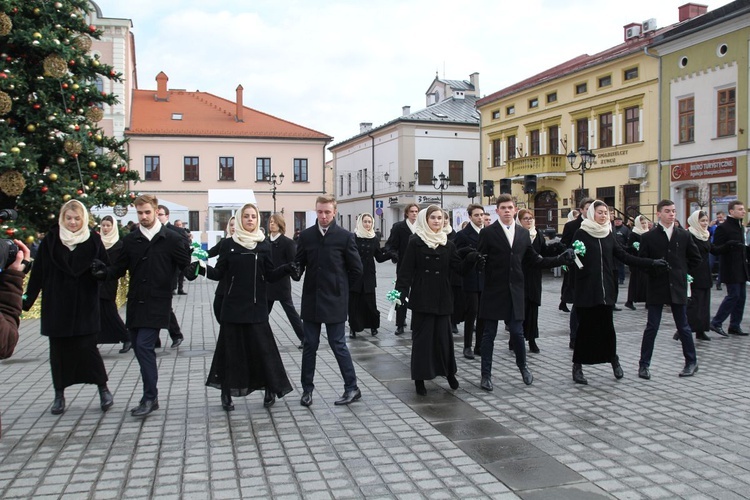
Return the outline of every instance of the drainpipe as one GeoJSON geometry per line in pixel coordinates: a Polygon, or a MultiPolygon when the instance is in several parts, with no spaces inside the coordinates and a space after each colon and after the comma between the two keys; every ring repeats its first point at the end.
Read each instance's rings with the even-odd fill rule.
{"type": "Polygon", "coordinates": [[[478,173],[478,177],[477,188],[480,200],[480,205],[482,200],[483,190],[483,180],[482,176],[483,168],[482,170],[483,148],[482,121],[482,116],[480,111],[479,114],[479,152],[478,173]]]}
{"type": "Polygon", "coordinates": [[[658,90],[658,117],[657,121],[658,125],[657,154],[658,176],[657,191],[658,189],[658,199],[662,198],[661,190],[662,188],[662,159],[661,154],[662,136],[661,119],[662,91],[662,61],[661,57],[650,53],[647,45],[644,48],[644,53],[646,56],[658,59],[659,63],[658,90]]]}
{"type": "Polygon", "coordinates": [[[375,140],[374,136],[370,133],[368,133],[368,137],[370,137],[372,141],[371,161],[372,165],[372,170],[371,168],[372,176],[372,192],[371,196],[372,206],[371,213],[374,221],[375,213],[375,140]]]}

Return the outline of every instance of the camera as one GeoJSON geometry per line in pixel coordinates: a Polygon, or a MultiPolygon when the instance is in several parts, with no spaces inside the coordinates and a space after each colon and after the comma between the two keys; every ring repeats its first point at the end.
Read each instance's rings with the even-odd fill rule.
{"type": "Polygon", "coordinates": [[[1,239],[0,242],[0,270],[5,269],[8,264],[13,263],[16,259],[17,254],[19,250],[18,246],[11,240],[1,239]]]}

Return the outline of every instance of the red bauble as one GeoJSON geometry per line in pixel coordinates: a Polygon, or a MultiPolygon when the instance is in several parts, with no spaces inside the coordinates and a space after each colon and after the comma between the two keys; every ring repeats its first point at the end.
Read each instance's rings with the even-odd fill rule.
{"type": "Polygon", "coordinates": [[[120,167],[118,171],[120,172],[118,173],[125,173],[127,172],[127,168],[123,166],[124,167],[120,167]]]}
{"type": "Polygon", "coordinates": [[[63,89],[67,89],[68,88],[68,84],[67,83],[63,83],[62,86],[63,89]]]}
{"type": "Polygon", "coordinates": [[[70,60],[68,64],[70,65],[68,66],[73,66],[77,63],[76,62],[75,60],[70,60]]]}
{"type": "Polygon", "coordinates": [[[98,179],[98,175],[96,174],[92,174],[92,176],[91,176],[93,180],[97,180],[98,179]]]}
{"type": "Polygon", "coordinates": [[[97,28],[96,27],[95,25],[90,25],[89,27],[89,31],[93,33],[94,32],[95,32],[97,28]]]}
{"type": "Polygon", "coordinates": [[[15,232],[15,229],[11,228],[9,228],[6,230],[6,234],[9,236],[13,236],[15,232]]]}
{"type": "Polygon", "coordinates": [[[41,108],[41,105],[39,103],[35,103],[33,106],[33,108],[37,110],[41,108]]]}
{"type": "Polygon", "coordinates": [[[112,70],[110,72],[110,76],[114,76],[112,77],[116,76],[117,72],[116,74],[116,71],[112,70]]]}
{"type": "Polygon", "coordinates": [[[71,101],[75,101],[76,97],[75,99],[75,95],[71,95],[70,98],[71,101]]]}
{"type": "Polygon", "coordinates": [[[80,129],[81,128],[77,125],[75,125],[74,129],[75,131],[79,131],[80,129]]]}
{"type": "Polygon", "coordinates": [[[4,72],[0,72],[0,79],[7,79],[7,74],[4,72]]]}
{"type": "Polygon", "coordinates": [[[77,190],[77,194],[79,195],[83,194],[83,190],[79,190],[81,189],[77,190]]]}
{"type": "Polygon", "coordinates": [[[48,189],[48,187],[47,186],[43,186],[41,189],[42,194],[43,193],[47,193],[48,189]]]}

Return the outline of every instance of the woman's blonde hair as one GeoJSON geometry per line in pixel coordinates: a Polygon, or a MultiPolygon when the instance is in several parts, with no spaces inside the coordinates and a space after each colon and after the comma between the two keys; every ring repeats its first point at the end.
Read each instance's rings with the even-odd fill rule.
{"type": "MultiPolygon", "coordinates": [[[[272,221],[277,225],[281,234],[285,234],[286,228],[286,224],[284,219],[282,215],[278,214],[274,213],[276,214],[271,215],[269,219],[269,223],[272,221]]],[[[270,233],[270,228],[269,231],[270,233]]]]}

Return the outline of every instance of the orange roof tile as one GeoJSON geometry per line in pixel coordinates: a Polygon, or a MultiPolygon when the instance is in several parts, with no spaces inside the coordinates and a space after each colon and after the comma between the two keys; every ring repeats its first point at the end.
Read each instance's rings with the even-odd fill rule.
{"type": "Polygon", "coordinates": [[[235,120],[236,104],[230,101],[206,92],[191,92],[180,90],[168,90],[168,101],[159,101],[155,100],[156,90],[134,90],[133,97],[130,128],[125,133],[129,136],[188,136],[221,137],[319,139],[329,141],[333,138],[325,134],[244,106],[243,121],[239,122],[235,120]],[[171,117],[176,113],[182,114],[182,120],[176,120],[171,117]]]}

